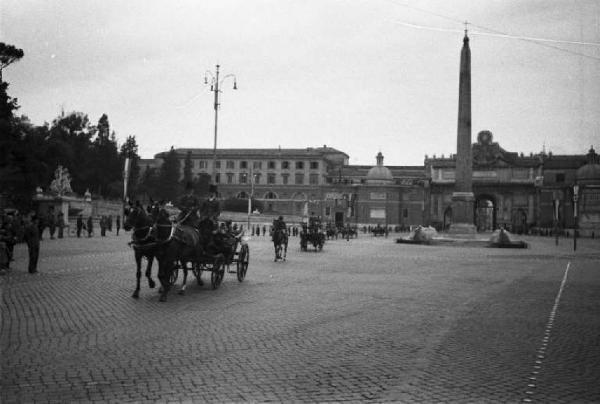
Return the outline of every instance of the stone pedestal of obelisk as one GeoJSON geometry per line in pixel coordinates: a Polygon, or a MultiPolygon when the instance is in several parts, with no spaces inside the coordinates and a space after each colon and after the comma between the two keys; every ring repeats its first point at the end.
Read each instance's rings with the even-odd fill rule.
{"type": "Polygon", "coordinates": [[[472,191],[472,155],[471,132],[471,85],[469,40],[466,31],[461,52],[459,87],[459,100],[456,161],[455,172],[455,189],[452,195],[452,222],[448,232],[455,235],[473,235],[477,232],[474,223],[474,195],[472,191]]]}

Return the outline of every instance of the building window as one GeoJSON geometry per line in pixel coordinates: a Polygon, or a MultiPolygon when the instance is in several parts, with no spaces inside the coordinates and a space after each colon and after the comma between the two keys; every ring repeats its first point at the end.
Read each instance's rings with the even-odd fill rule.
{"type": "Polygon", "coordinates": [[[304,169],[304,162],[302,161],[297,161],[295,164],[295,168],[298,169],[304,169]]]}
{"type": "Polygon", "coordinates": [[[283,185],[287,185],[289,181],[289,174],[282,174],[282,181],[283,185]]]}
{"type": "Polygon", "coordinates": [[[408,210],[409,209],[405,208],[403,210],[403,218],[407,219],[408,217],[408,210]]]}
{"type": "Polygon", "coordinates": [[[282,169],[286,169],[286,170],[290,168],[290,162],[288,161],[282,161],[281,166],[282,169]]]}
{"type": "Polygon", "coordinates": [[[370,218],[375,219],[385,219],[386,217],[386,213],[385,209],[377,208],[371,208],[370,211],[370,218]]]}
{"type": "Polygon", "coordinates": [[[254,173],[254,183],[256,184],[260,184],[261,175],[260,173],[256,173],[255,175],[254,173]]]}
{"type": "Polygon", "coordinates": [[[327,206],[326,205],[325,212],[325,216],[330,216],[331,214],[331,207],[327,206]]]}
{"type": "Polygon", "coordinates": [[[232,173],[228,173],[226,174],[227,178],[227,182],[228,184],[232,184],[233,182],[234,175],[232,173]]]}
{"type": "Polygon", "coordinates": [[[319,169],[319,162],[315,161],[311,161],[310,164],[310,169],[319,169]]]}
{"type": "Polygon", "coordinates": [[[246,184],[248,181],[248,174],[246,173],[240,173],[239,176],[239,183],[242,184],[246,184]]]}
{"type": "Polygon", "coordinates": [[[248,199],[249,195],[244,191],[241,191],[241,192],[237,194],[237,198],[240,199],[248,199]]]}
{"type": "Polygon", "coordinates": [[[295,183],[296,185],[300,185],[304,184],[304,174],[295,174],[295,183]]]}
{"type": "Polygon", "coordinates": [[[276,180],[274,179],[276,178],[274,173],[268,173],[267,176],[267,184],[275,184],[276,180]]]}
{"type": "Polygon", "coordinates": [[[248,168],[248,164],[247,161],[240,161],[240,169],[246,169],[248,168]]]}
{"type": "Polygon", "coordinates": [[[198,160],[197,163],[199,169],[206,169],[207,167],[207,161],[202,160],[198,160]]]}
{"type": "Polygon", "coordinates": [[[309,184],[312,185],[318,185],[319,183],[319,174],[310,174],[309,179],[309,184]]]}
{"type": "Polygon", "coordinates": [[[564,183],[565,181],[565,174],[563,173],[560,173],[556,174],[556,182],[559,183],[564,183]]]}
{"type": "Polygon", "coordinates": [[[216,173],[215,176],[215,183],[218,184],[220,183],[220,173],[216,173]]]}
{"type": "Polygon", "coordinates": [[[270,191],[265,194],[264,199],[277,199],[277,195],[274,192],[270,191]]]}
{"type": "Polygon", "coordinates": [[[221,161],[217,161],[219,160],[215,161],[215,167],[218,169],[222,168],[221,167],[221,161]]]}
{"type": "Polygon", "coordinates": [[[230,160],[228,161],[226,161],[226,168],[229,169],[234,169],[235,167],[235,162],[230,160]]]}
{"type": "Polygon", "coordinates": [[[253,169],[262,169],[262,161],[254,161],[253,164],[253,169]]]}
{"type": "Polygon", "coordinates": [[[276,167],[276,165],[275,161],[269,161],[267,167],[268,165],[268,169],[275,169],[276,167]]]}

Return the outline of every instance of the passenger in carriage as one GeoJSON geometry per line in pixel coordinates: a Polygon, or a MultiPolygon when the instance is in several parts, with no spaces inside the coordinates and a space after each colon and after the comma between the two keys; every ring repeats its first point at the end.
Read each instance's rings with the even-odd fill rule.
{"type": "Polygon", "coordinates": [[[188,182],[186,185],[186,193],[178,202],[177,206],[181,211],[176,220],[179,223],[183,225],[188,225],[197,228],[199,223],[198,212],[200,204],[198,198],[195,196],[192,182],[188,182]]]}

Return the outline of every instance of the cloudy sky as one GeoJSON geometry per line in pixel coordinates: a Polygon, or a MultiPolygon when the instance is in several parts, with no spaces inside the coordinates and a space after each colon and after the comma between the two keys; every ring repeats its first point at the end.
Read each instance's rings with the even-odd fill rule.
{"type": "Polygon", "coordinates": [[[220,63],[222,74],[236,74],[238,90],[232,90],[233,80],[223,80],[218,125],[218,147],[249,148],[332,146],[349,154],[351,164],[374,164],[377,151],[383,151],[386,165],[422,165],[424,155],[455,153],[456,141],[459,58],[465,20],[471,23],[473,140],[481,129],[489,129],[504,149],[526,153],[540,151],[543,145],[555,153],[586,153],[592,143],[600,150],[600,2],[596,0],[421,0],[209,0],[199,1],[97,0],[1,0],[0,40],[23,49],[26,57],[3,72],[11,95],[18,98],[22,112],[36,124],[52,121],[62,110],[86,112],[94,124],[105,112],[120,141],[135,134],[144,159],[172,147],[213,147],[214,123],[213,95],[203,78],[220,63]]]}

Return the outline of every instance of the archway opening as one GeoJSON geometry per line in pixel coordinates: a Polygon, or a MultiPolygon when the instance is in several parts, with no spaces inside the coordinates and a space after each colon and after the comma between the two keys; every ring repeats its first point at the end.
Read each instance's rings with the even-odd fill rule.
{"type": "Polygon", "coordinates": [[[495,230],[497,226],[496,215],[496,210],[495,199],[488,195],[481,195],[476,198],[475,205],[475,224],[477,231],[482,232],[495,230]]]}

